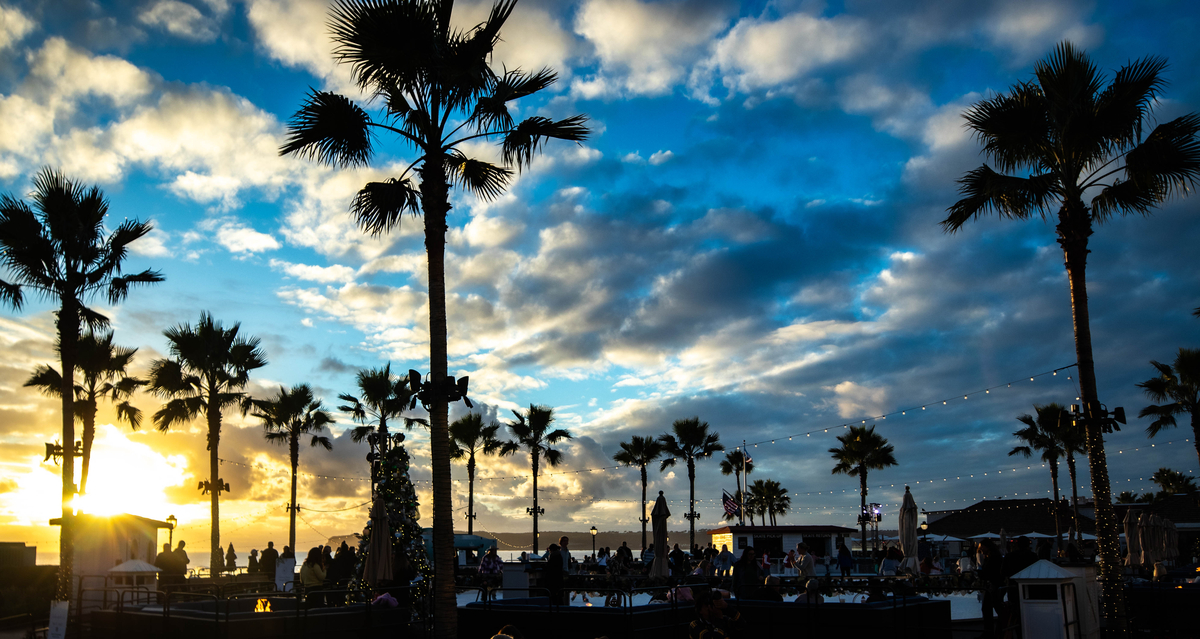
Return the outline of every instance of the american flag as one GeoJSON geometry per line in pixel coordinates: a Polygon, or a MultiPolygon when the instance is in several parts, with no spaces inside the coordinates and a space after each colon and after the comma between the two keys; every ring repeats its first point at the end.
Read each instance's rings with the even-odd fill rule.
{"type": "Polygon", "coordinates": [[[740,506],[734,498],[727,491],[723,491],[723,504],[726,514],[731,515],[737,515],[740,510],[740,506]]]}

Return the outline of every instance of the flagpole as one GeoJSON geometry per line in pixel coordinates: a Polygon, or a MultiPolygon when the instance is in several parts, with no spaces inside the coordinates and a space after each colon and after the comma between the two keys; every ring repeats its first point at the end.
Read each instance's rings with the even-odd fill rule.
{"type": "Polygon", "coordinates": [[[745,440],[743,440],[742,453],[741,459],[742,465],[742,471],[740,474],[740,483],[742,484],[739,488],[740,497],[739,510],[739,521],[741,526],[745,526],[745,500],[746,492],[745,487],[746,479],[745,474],[747,449],[745,440]]]}

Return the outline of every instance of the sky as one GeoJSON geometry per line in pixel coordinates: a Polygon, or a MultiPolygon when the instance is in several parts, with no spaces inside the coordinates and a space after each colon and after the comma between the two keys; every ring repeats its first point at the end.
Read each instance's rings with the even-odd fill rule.
{"type": "MultiPolygon", "coordinates": [[[[871,424],[894,445],[898,466],[869,474],[870,496],[893,522],[906,483],[924,510],[958,508],[986,498],[1048,496],[1050,472],[1037,461],[1008,456],[1019,417],[1041,402],[1073,403],[1077,393],[1068,285],[1052,222],[981,219],[949,236],[938,225],[957,196],[955,180],[985,160],[961,119],[967,106],[1030,79],[1034,63],[1065,38],[1086,49],[1106,74],[1144,55],[1166,57],[1168,85],[1154,108],[1155,122],[1200,110],[1200,50],[1193,45],[1200,7],[1189,2],[959,1],[917,2],[521,0],[502,32],[493,67],[557,70],[552,89],[511,106],[519,117],[588,114],[592,135],[583,144],[552,142],[495,202],[453,192],[446,252],[451,372],[471,377],[471,399],[490,422],[534,404],[552,406],[558,426],[573,432],[561,465],[541,476],[543,529],[636,530],[640,489],[637,470],[612,468],[621,441],[666,432],[675,420],[699,416],[729,449],[749,441],[756,477],[779,480],[793,498],[785,523],[856,525],[857,479],[831,473],[830,449],[847,424],[871,424]]],[[[126,2],[0,0],[0,192],[26,198],[38,168],[52,167],[106,192],[113,226],[125,217],[150,221],[155,231],[132,246],[128,270],[159,269],[165,282],[133,291],[118,307],[94,302],[111,320],[117,344],[139,348],[133,371],[143,373],[167,351],[164,329],[197,320],[202,310],[261,339],[270,364],[253,373],[249,393],[262,397],[307,382],[334,412],[333,451],[305,448],[301,454],[299,547],[362,530],[367,515],[366,446],[349,440],[350,417],[335,410],[361,368],[429,369],[425,259],[419,218],[380,238],[361,233],[346,210],[362,184],[398,175],[416,156],[399,141],[380,136],[370,168],[337,169],[278,154],[289,119],[312,87],[364,99],[331,54],[324,0],[142,0],[126,2]]],[[[1113,490],[1150,491],[1149,475],[1159,467],[1200,473],[1187,427],[1147,438],[1136,411],[1150,403],[1134,385],[1154,375],[1150,360],[1171,361],[1179,347],[1197,347],[1200,221],[1196,196],[1096,228],[1087,270],[1099,395],[1108,406],[1124,406],[1131,422],[1107,444],[1113,490]]],[[[36,301],[0,314],[0,539],[37,544],[40,563],[57,561],[58,467],[41,459],[59,428],[57,403],[21,386],[35,366],[55,360],[52,305],[36,301]]],[[[209,543],[208,500],[195,487],[209,473],[202,424],[133,431],[104,407],[92,464],[88,509],[180,520],[176,534],[201,558],[209,543]]],[[[222,501],[222,541],[245,551],[288,538],[286,450],[264,441],[258,419],[227,413],[220,451],[230,492],[222,501]]],[[[526,544],[532,490],[528,455],[483,460],[476,485],[477,529],[499,534],[505,549],[526,544]]],[[[736,488],[714,459],[697,464],[698,528],[721,525],[720,491],[736,488]]],[[[672,529],[684,529],[688,479],[682,469],[650,473],[650,487],[671,499],[672,529]]],[[[428,436],[418,428],[407,435],[425,525],[430,525],[428,436]]],[[[456,23],[468,29],[485,17],[490,2],[456,2],[456,23]]],[[[466,471],[454,466],[456,527],[466,529],[466,471]]],[[[133,401],[150,416],[160,400],[140,394],[133,401]]],[[[481,143],[471,153],[497,159],[499,151],[481,143]]],[[[1086,464],[1081,464],[1080,493],[1090,495],[1086,464]]]]}

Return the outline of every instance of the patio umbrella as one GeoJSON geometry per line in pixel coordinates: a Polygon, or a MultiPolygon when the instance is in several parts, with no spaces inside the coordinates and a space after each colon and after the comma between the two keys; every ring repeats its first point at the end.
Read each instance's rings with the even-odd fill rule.
{"type": "Polygon", "coordinates": [[[1162,518],[1157,514],[1152,514],[1150,521],[1150,535],[1152,540],[1150,565],[1163,560],[1165,551],[1165,537],[1162,518]]]}
{"type": "Polygon", "coordinates": [[[381,581],[388,581],[393,579],[394,554],[391,539],[392,535],[382,498],[377,497],[371,509],[371,538],[368,546],[363,578],[368,584],[374,587],[381,581]]]}
{"type": "Polygon", "coordinates": [[[1026,537],[1030,539],[1054,539],[1056,536],[1047,534],[1040,533],[1035,531],[1021,535],[1026,537]]]}
{"type": "Polygon", "coordinates": [[[648,574],[652,577],[667,577],[669,573],[667,558],[668,552],[667,543],[667,519],[670,513],[662,490],[659,494],[651,513],[655,551],[654,558],[648,574]]]}
{"type": "Polygon", "coordinates": [[[1135,566],[1141,563],[1141,549],[1139,541],[1139,517],[1140,511],[1132,509],[1127,509],[1123,523],[1127,546],[1127,554],[1125,562],[1125,566],[1135,566]]]}
{"type": "Polygon", "coordinates": [[[1001,539],[1001,536],[995,533],[988,532],[983,534],[968,537],[968,539],[976,540],[987,539],[1001,539]]]}
{"type": "Polygon", "coordinates": [[[1174,522],[1164,519],[1164,527],[1166,544],[1165,553],[1165,558],[1175,560],[1179,555],[1178,548],[1179,544],[1177,528],[1174,522]]]}
{"type": "Polygon", "coordinates": [[[915,574],[919,569],[919,563],[917,558],[918,544],[917,532],[918,528],[918,509],[907,485],[899,512],[899,545],[904,558],[901,564],[901,568],[915,574]]]}
{"type": "Polygon", "coordinates": [[[1137,533],[1141,554],[1136,558],[1138,564],[1153,565],[1152,548],[1154,542],[1152,528],[1150,513],[1142,513],[1138,520],[1138,528],[1137,533]]]}

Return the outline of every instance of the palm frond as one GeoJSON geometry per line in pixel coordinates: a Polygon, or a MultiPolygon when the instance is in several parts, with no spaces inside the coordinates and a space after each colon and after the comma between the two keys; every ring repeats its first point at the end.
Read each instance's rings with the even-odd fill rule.
{"type": "Polygon", "coordinates": [[[1024,178],[1005,175],[996,172],[985,164],[971,171],[958,181],[960,185],[959,191],[964,197],[949,208],[947,218],[941,222],[942,230],[952,233],[962,228],[972,218],[994,213],[1002,218],[1015,219],[1027,219],[1033,211],[1040,212],[1043,217],[1049,212],[1049,197],[1054,194],[1056,182],[1052,175],[1046,174],[1024,178]]]}
{"type": "Polygon", "coordinates": [[[964,114],[968,127],[974,130],[977,138],[983,143],[985,155],[1003,172],[1013,172],[1025,166],[1037,166],[1048,149],[1051,134],[1046,118],[1045,99],[1037,87],[1029,83],[1021,83],[1013,87],[1011,92],[973,105],[964,114]]]}
{"type": "Polygon", "coordinates": [[[512,174],[512,170],[483,161],[468,158],[459,153],[454,153],[448,157],[446,166],[449,176],[457,186],[468,189],[479,198],[485,201],[492,201],[501,196],[508,185],[512,174]]]}
{"type": "Polygon", "coordinates": [[[293,154],[329,165],[343,167],[368,165],[372,149],[371,119],[367,113],[347,98],[337,94],[311,89],[301,108],[293,115],[288,124],[288,136],[280,151],[281,155],[293,154]]]}
{"type": "Polygon", "coordinates": [[[353,199],[350,210],[360,228],[371,235],[376,236],[386,233],[400,225],[403,215],[409,213],[415,216],[420,214],[420,196],[412,181],[406,178],[402,179],[390,178],[382,182],[371,182],[364,186],[353,199]]]}
{"type": "Polygon", "coordinates": [[[507,166],[516,166],[519,170],[530,165],[533,155],[537,152],[544,141],[551,138],[578,142],[587,139],[589,131],[585,125],[588,119],[585,115],[577,115],[556,121],[540,116],[534,116],[525,120],[512,129],[505,137],[502,144],[502,159],[507,166]]]}
{"type": "Polygon", "coordinates": [[[1142,126],[1152,105],[1166,83],[1162,76],[1167,64],[1166,58],[1151,56],[1134,62],[1118,70],[1109,86],[1100,93],[1096,100],[1096,115],[1093,125],[1098,138],[1111,142],[1110,150],[1124,148],[1137,142],[1142,136],[1142,126]]]}

